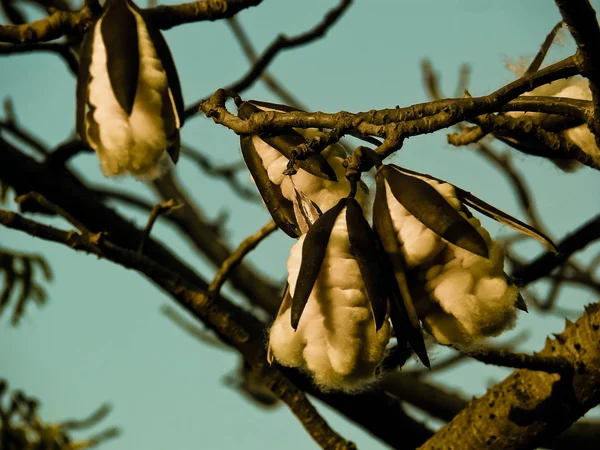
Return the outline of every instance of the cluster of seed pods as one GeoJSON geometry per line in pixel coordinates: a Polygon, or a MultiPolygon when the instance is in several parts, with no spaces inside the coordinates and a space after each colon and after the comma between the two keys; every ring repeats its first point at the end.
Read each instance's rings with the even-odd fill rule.
{"type": "MultiPolygon", "coordinates": [[[[344,148],[337,143],[305,158],[296,158],[299,149],[322,132],[315,129],[294,129],[283,134],[240,137],[243,157],[267,208],[280,229],[298,241],[292,246],[288,263],[288,283],[279,312],[270,330],[269,360],[306,371],[323,390],[360,391],[373,382],[384,359],[393,331],[399,348],[414,351],[425,365],[430,365],[423,337],[423,330],[445,345],[467,345],[484,337],[497,335],[514,322],[516,308],[525,305],[505,274],[503,251],[466,207],[474,209],[552,246],[551,242],[539,232],[455,186],[435,178],[392,165],[380,165],[376,174],[377,187],[374,201],[363,184],[353,185],[346,177],[344,148]],[[372,226],[365,217],[372,207],[372,226]]],[[[183,119],[183,100],[174,61],[160,32],[131,0],[107,0],[102,12],[85,35],[80,54],[80,68],[77,81],[77,128],[82,140],[96,152],[105,176],[128,174],[144,179],[155,178],[179,158],[179,132],[183,119]]],[[[565,134],[596,160],[600,155],[590,132],[582,126],[563,130],[565,134]]],[[[238,115],[245,120],[258,111],[293,111],[290,107],[249,100],[238,105],[238,115]]],[[[544,94],[588,99],[589,87],[568,79],[562,88],[544,94]]],[[[527,145],[506,135],[502,137],[513,145],[527,145]]]]}
{"type": "MultiPolygon", "coordinates": [[[[270,213],[282,230],[298,241],[292,246],[288,263],[288,283],[279,311],[270,331],[269,361],[306,371],[322,390],[361,391],[375,381],[394,331],[398,346],[413,350],[423,363],[430,366],[422,331],[429,333],[441,344],[465,346],[486,337],[497,335],[514,324],[516,308],[524,305],[516,287],[511,284],[504,272],[504,254],[501,246],[495,242],[468,209],[467,205],[492,218],[536,238],[550,246],[550,240],[532,228],[461,189],[430,176],[392,165],[380,165],[376,174],[377,187],[372,207],[372,227],[363,213],[371,200],[363,190],[355,190],[361,197],[357,200],[343,171],[344,154],[332,146],[304,160],[290,161],[296,148],[308,142],[306,137],[318,134],[318,130],[296,130],[275,136],[241,136],[242,154],[270,213]]],[[[289,111],[289,107],[248,100],[239,105],[238,114],[245,119],[257,111],[289,111]]]]}

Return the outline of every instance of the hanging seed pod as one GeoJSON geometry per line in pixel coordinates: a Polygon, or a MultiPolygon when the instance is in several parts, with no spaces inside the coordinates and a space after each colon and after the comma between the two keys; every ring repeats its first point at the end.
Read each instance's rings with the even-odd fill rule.
{"type": "Polygon", "coordinates": [[[80,67],[77,80],[77,129],[80,136],[98,155],[103,173],[107,176],[114,176],[128,173],[142,179],[151,179],[160,176],[170,165],[178,160],[180,143],[179,132],[183,119],[183,102],[178,77],[172,57],[162,34],[153,24],[145,19],[141,10],[130,0],[107,0],[102,14],[85,34],[80,53],[80,67]]]}
{"type": "Polygon", "coordinates": [[[472,194],[429,176],[391,165],[381,167],[377,174],[377,190],[374,207],[374,226],[396,273],[396,280],[402,295],[404,309],[414,327],[416,318],[421,320],[426,330],[442,344],[467,344],[480,338],[499,334],[514,322],[518,293],[516,287],[509,285],[503,270],[504,256],[501,246],[493,241],[477,219],[470,214],[463,202],[467,202],[491,217],[535,237],[548,245],[553,245],[550,240],[530,227],[476,198],[472,194]]]}
{"type": "MultiPolygon", "coordinates": [[[[270,196],[279,200],[268,207],[275,221],[280,224],[279,219],[274,215],[273,206],[280,210],[286,209],[293,210],[292,206],[280,199],[284,199],[293,204],[301,196],[307,205],[321,211],[325,211],[331,208],[342,198],[347,196],[350,190],[350,184],[346,178],[343,164],[346,154],[342,146],[338,144],[331,145],[319,154],[294,162],[297,172],[289,177],[283,173],[287,171],[293,153],[301,145],[306,144],[308,139],[319,134],[319,130],[313,129],[306,130],[296,129],[277,136],[254,136],[241,139],[243,154],[255,152],[262,163],[263,169],[259,169],[256,164],[251,170],[251,174],[261,193],[267,189],[258,183],[269,184],[269,190],[279,190],[280,194],[270,196]],[[264,170],[267,175],[267,179],[257,173],[264,170]]],[[[242,103],[238,109],[238,115],[246,120],[254,113],[262,111],[276,111],[287,112],[295,110],[284,105],[278,105],[250,100],[242,103]]],[[[299,229],[307,227],[297,225],[305,221],[304,217],[295,216],[294,226],[299,229]]],[[[361,203],[366,199],[366,189],[362,188],[357,196],[361,203]]],[[[302,210],[295,209],[296,216],[302,210]]]]}
{"type": "MultiPolygon", "coordinates": [[[[586,124],[569,118],[542,113],[529,113],[525,115],[545,130],[553,132],[575,145],[586,154],[596,165],[600,166],[600,150],[596,144],[595,137],[586,124]]],[[[588,80],[577,76],[562,80],[558,80],[548,85],[541,86],[527,93],[522,96],[547,96],[567,98],[579,100],[591,100],[592,96],[588,80]]],[[[523,152],[536,156],[544,156],[548,155],[548,150],[544,144],[531,137],[525,137],[517,135],[509,131],[494,132],[495,137],[507,144],[523,152]]],[[[559,158],[551,159],[558,167],[567,172],[571,172],[577,169],[582,165],[573,159],[559,158]]],[[[523,112],[507,112],[506,114],[516,118],[522,116],[523,112]]]]}
{"type": "MultiPolygon", "coordinates": [[[[526,116],[532,120],[535,124],[545,130],[557,133],[578,147],[594,161],[596,165],[600,166],[600,150],[597,145],[594,136],[586,125],[575,119],[551,114],[526,112],[526,116]]],[[[569,98],[583,100],[591,100],[592,96],[588,80],[578,76],[557,80],[549,84],[544,85],[522,95],[525,96],[547,96],[569,98]]],[[[548,150],[544,144],[534,138],[521,136],[509,131],[494,132],[495,137],[507,144],[525,153],[537,156],[547,156],[548,150]]],[[[550,47],[564,24],[560,22],[550,32],[542,45],[540,50],[528,68],[524,71],[518,67],[512,69],[518,77],[536,72],[540,67],[550,47]]],[[[567,172],[577,170],[581,165],[573,159],[563,158],[553,158],[552,162],[558,167],[567,172]]],[[[505,114],[515,117],[523,116],[524,112],[509,112],[505,114]]]]}
{"type": "Polygon", "coordinates": [[[379,252],[375,234],[370,228],[357,201],[344,198],[319,218],[292,248],[288,262],[288,278],[289,288],[284,296],[279,312],[270,332],[269,358],[285,366],[299,368],[310,374],[322,390],[359,391],[375,379],[377,367],[381,364],[390,335],[388,312],[391,281],[386,271],[379,270],[384,254],[379,252]]]}
{"type": "Polygon", "coordinates": [[[296,221],[293,203],[284,197],[279,186],[271,181],[260,157],[254,148],[253,136],[240,136],[242,154],[245,162],[264,202],[273,219],[280,229],[285,232],[288,236],[295,238],[301,235],[300,229],[296,221]]]}

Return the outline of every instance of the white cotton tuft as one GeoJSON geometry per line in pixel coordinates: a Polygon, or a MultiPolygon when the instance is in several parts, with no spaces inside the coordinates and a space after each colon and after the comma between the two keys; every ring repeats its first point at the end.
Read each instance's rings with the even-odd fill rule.
{"type": "MultiPolygon", "coordinates": [[[[546,96],[561,97],[582,100],[591,100],[592,98],[588,80],[579,76],[576,76],[565,79],[557,80],[549,84],[541,86],[522,95],[526,96],[546,96]]],[[[585,124],[565,130],[560,133],[574,143],[598,165],[600,165],[600,150],[597,145],[594,135],[585,124]]],[[[532,118],[545,114],[539,113],[508,112],[507,114],[513,117],[518,117],[524,114],[532,118]]]]}
{"type": "Polygon", "coordinates": [[[165,131],[165,126],[162,116],[162,106],[164,102],[174,107],[168,84],[166,73],[153,45],[145,23],[136,10],[130,8],[136,20],[138,32],[140,61],[139,70],[139,79],[133,108],[129,117],[121,107],[114,95],[108,74],[106,50],[101,33],[102,18],[95,25],[92,58],[89,69],[90,79],[88,91],[91,110],[87,112],[86,129],[89,145],[97,152],[100,162],[101,168],[105,176],[116,176],[128,173],[145,180],[158,178],[172,166],[164,158],[166,149],[171,145],[165,131]],[[91,120],[97,124],[98,133],[91,132],[91,120]]]}
{"type": "MultiPolygon", "coordinates": [[[[273,357],[282,365],[300,369],[310,374],[321,390],[341,390],[349,392],[362,390],[375,380],[376,369],[382,362],[391,333],[389,322],[385,321],[379,331],[375,330],[374,318],[357,262],[351,254],[344,210],[335,222],[320,272],[295,332],[291,326],[291,308],[281,311],[271,328],[269,345],[273,357]]],[[[288,280],[291,296],[295,289],[301,262],[302,249],[306,234],[292,247],[288,261],[288,280]]]]}
{"type": "Polygon", "coordinates": [[[423,280],[424,288],[422,296],[413,299],[424,328],[442,344],[469,344],[487,336],[495,336],[513,325],[516,315],[515,304],[518,292],[514,286],[508,286],[503,271],[504,253],[500,245],[494,242],[476,217],[468,218],[461,208],[461,202],[456,196],[454,187],[447,183],[442,183],[423,177],[419,177],[437,190],[480,234],[489,248],[489,260],[450,243],[426,227],[406,210],[395,198],[386,182],[386,192],[391,218],[408,267],[412,269],[417,280],[423,280]]]}
{"type": "MultiPolygon", "coordinates": [[[[311,200],[324,212],[335,206],[340,199],[347,196],[350,191],[350,184],[345,175],[343,164],[346,154],[342,146],[338,144],[334,144],[323,150],[321,154],[327,161],[335,172],[338,181],[331,181],[313,175],[298,167],[296,174],[292,176],[293,183],[289,176],[283,174],[287,167],[289,160],[277,150],[255,135],[252,139],[254,147],[261,159],[268,173],[269,179],[275,184],[280,186],[283,196],[292,202],[294,195],[294,187],[305,195],[311,200]]],[[[364,211],[368,204],[368,195],[360,188],[355,196],[364,211]]],[[[303,130],[297,129],[305,138],[309,139],[322,133],[316,130],[303,130]]]]}

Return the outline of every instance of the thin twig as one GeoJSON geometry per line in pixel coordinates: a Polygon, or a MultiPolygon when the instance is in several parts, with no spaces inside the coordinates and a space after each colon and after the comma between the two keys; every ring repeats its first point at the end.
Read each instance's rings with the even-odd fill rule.
{"type": "Polygon", "coordinates": [[[489,348],[487,349],[476,349],[472,350],[462,349],[456,349],[463,354],[486,364],[498,366],[532,370],[553,373],[572,374],[574,367],[565,357],[558,357],[535,355],[531,355],[523,353],[514,353],[506,350],[489,348]]]}
{"type": "Polygon", "coordinates": [[[271,220],[257,232],[246,238],[234,252],[224,261],[210,285],[207,291],[207,296],[212,297],[218,295],[222,286],[230,275],[231,271],[241,263],[242,259],[262,241],[278,228],[275,222],[271,220]]]}
{"type": "Polygon", "coordinates": [[[36,192],[29,192],[29,193],[16,197],[15,202],[20,205],[29,201],[32,201],[38,204],[43,208],[51,211],[67,220],[71,224],[77,228],[83,235],[89,235],[90,233],[86,226],[72,215],[57,205],[48,201],[44,196],[36,192]]]}
{"type": "Polygon", "coordinates": [[[210,346],[225,350],[229,350],[230,346],[226,345],[224,342],[214,335],[212,331],[208,329],[200,327],[188,320],[175,309],[167,305],[163,305],[160,310],[163,315],[180,328],[201,342],[210,346]]]}
{"type": "Polygon", "coordinates": [[[547,252],[528,264],[518,267],[513,271],[512,276],[516,283],[520,286],[524,286],[534,281],[551,273],[557,267],[564,263],[574,253],[584,248],[589,244],[600,238],[600,215],[595,217],[580,227],[561,241],[557,246],[558,253],[551,252],[547,252]]]}
{"type": "MultiPolygon", "coordinates": [[[[338,20],[351,4],[353,0],[341,0],[338,6],[328,12],[320,23],[308,31],[298,35],[290,37],[283,35],[279,35],[263,52],[255,61],[247,73],[238,80],[224,89],[239,93],[252,86],[263,73],[266,68],[281,51],[301,46],[316,40],[324,36],[327,32],[338,20]]],[[[196,113],[199,107],[206,100],[201,100],[186,108],[184,115],[186,118],[196,113]]]]}
{"type": "Polygon", "coordinates": [[[228,183],[234,192],[244,199],[255,202],[260,202],[261,198],[254,189],[249,189],[237,180],[236,173],[240,171],[244,171],[246,167],[242,161],[233,164],[218,166],[211,162],[208,157],[186,145],[181,146],[181,154],[195,162],[206,174],[222,179],[228,183]]]}
{"type": "MultiPolygon", "coordinates": [[[[261,81],[277,96],[286,104],[302,110],[307,110],[308,108],[304,105],[287,89],[274,77],[269,72],[265,70],[260,77],[261,81]]],[[[246,57],[252,65],[258,60],[258,55],[253,47],[249,37],[237,18],[236,15],[227,20],[227,23],[234,34],[246,57]]]]}
{"type": "Polygon", "coordinates": [[[168,214],[173,210],[181,207],[182,205],[178,204],[174,199],[169,199],[169,200],[153,206],[141,239],[138,249],[138,253],[142,254],[144,246],[147,240],[150,235],[155,222],[161,215],[168,214]]]}

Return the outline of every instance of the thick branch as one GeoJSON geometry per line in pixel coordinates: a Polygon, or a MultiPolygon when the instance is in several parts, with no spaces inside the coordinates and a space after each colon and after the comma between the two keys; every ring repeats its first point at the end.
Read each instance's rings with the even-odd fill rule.
{"type": "MultiPolygon", "coordinates": [[[[93,18],[93,14],[89,6],[85,6],[79,12],[74,12],[58,10],[53,12],[49,17],[30,23],[21,25],[0,25],[0,42],[23,43],[30,43],[53,40],[65,35],[74,34],[79,35],[88,27],[93,18]]],[[[161,29],[168,29],[182,24],[201,21],[212,21],[232,17],[240,11],[250,7],[259,5],[263,0],[204,0],[174,5],[157,7],[144,10],[144,14],[161,29]]]]}
{"type": "Polygon", "coordinates": [[[421,448],[426,449],[448,448],[448,443],[460,443],[460,448],[477,449],[535,448],[570,425],[589,410],[600,402],[600,348],[598,344],[600,337],[600,304],[595,304],[586,308],[584,315],[575,323],[568,322],[564,331],[554,339],[547,339],[545,348],[538,354],[542,356],[566,358],[579,368],[574,376],[551,374],[542,371],[516,370],[502,382],[489,389],[485,395],[473,401],[421,448]]]}
{"type": "Polygon", "coordinates": [[[262,343],[262,336],[259,323],[248,322],[248,316],[242,316],[236,307],[225,299],[213,300],[200,291],[186,287],[185,282],[178,275],[137,253],[117,246],[107,241],[103,235],[86,236],[61,230],[32,221],[12,212],[0,210],[0,223],[5,226],[28,233],[33,236],[58,243],[108,259],[130,269],[140,271],[173,297],[184,307],[200,319],[207,322],[222,336],[242,353],[244,357],[265,382],[266,386],[279,398],[288,405],[317,443],[326,449],[355,449],[354,443],[346,441],[331,429],[301,391],[275,369],[266,364],[266,356],[262,343]]]}

